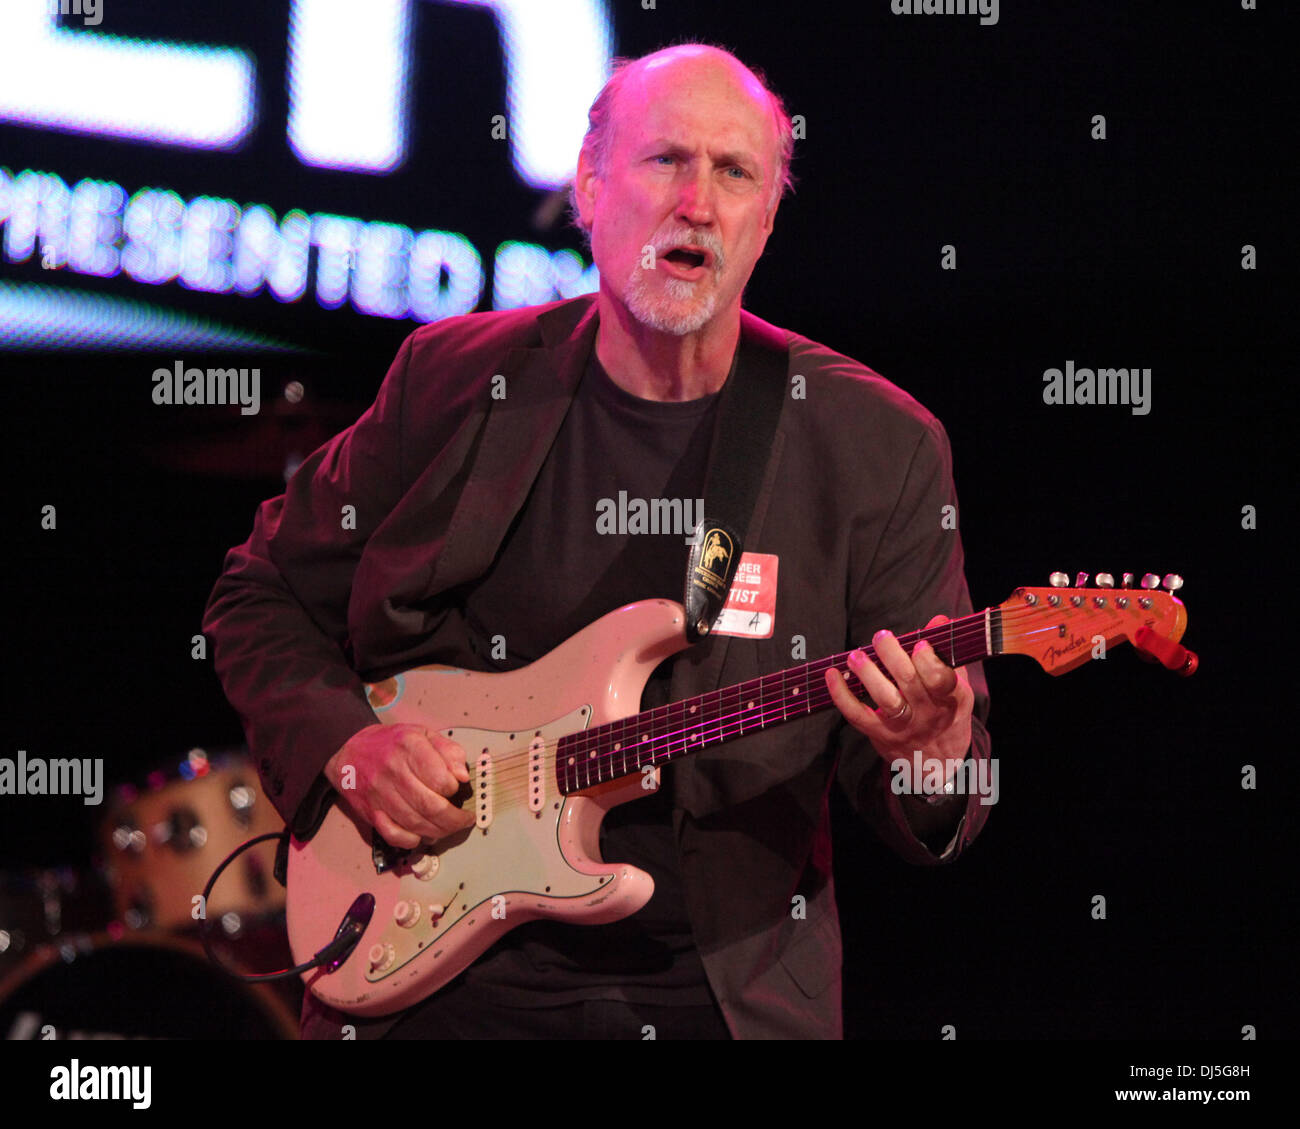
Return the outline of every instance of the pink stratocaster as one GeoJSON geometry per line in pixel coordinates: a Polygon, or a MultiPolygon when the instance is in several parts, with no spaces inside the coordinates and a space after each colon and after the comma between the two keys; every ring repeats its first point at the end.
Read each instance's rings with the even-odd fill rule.
{"type": "MultiPolygon", "coordinates": [[[[542,917],[593,925],[627,917],[645,905],[653,892],[653,879],[636,867],[601,860],[598,834],[606,810],[657,788],[659,766],[701,749],[832,706],[823,675],[828,666],[847,672],[847,652],[652,710],[636,713],[646,681],[657,664],[686,647],[682,606],[662,599],[627,605],[599,619],[531,666],[509,673],[483,674],[445,666],[423,666],[367,687],[370,703],[381,723],[416,723],[455,739],[467,753],[471,777],[458,802],[472,805],[477,824],[465,831],[410,852],[390,847],[335,803],[312,838],[290,843],[287,905],[288,931],[295,962],[305,962],[327,945],[357,899],[371,894],[374,907],[359,943],[333,971],[318,967],[303,976],[308,988],[328,1005],[358,1016],[386,1016],[437,992],[510,928],[542,917]]],[[[1021,588],[1001,605],[898,639],[908,653],[922,637],[953,667],[1003,654],[1029,655],[1054,676],[1076,668],[1125,639],[1179,673],[1191,674],[1198,660],[1177,644],[1186,627],[1186,608],[1171,593],[1182,581],[1167,576],[1168,592],[1156,591],[1153,575],[1135,589],[1125,588],[1021,588]]],[[[862,697],[862,685],[850,674],[849,687],[862,697]]]]}

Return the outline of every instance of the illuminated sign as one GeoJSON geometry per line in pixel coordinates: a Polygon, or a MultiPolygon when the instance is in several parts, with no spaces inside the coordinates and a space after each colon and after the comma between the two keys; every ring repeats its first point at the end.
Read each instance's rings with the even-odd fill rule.
{"type": "MultiPolygon", "coordinates": [[[[363,17],[349,0],[295,0],[292,11],[289,58],[289,136],[294,150],[305,163],[379,173],[394,168],[404,160],[407,134],[406,95],[411,48],[409,29],[413,0],[366,0],[363,17]]],[[[515,168],[525,182],[540,188],[556,188],[570,179],[585,129],[587,109],[608,76],[611,52],[609,23],[598,0],[439,0],[444,3],[486,7],[495,12],[504,55],[507,81],[507,129],[515,168]]]]}
{"type": "MultiPolygon", "coordinates": [[[[253,58],[234,48],[152,43],[58,26],[58,4],[8,3],[3,12],[5,43],[0,78],[0,120],[199,148],[232,148],[244,141],[252,125],[257,102],[253,58]]],[[[376,173],[391,171],[405,159],[411,10],[416,0],[293,0],[290,19],[288,136],[295,153],[307,164],[376,173]]],[[[517,171],[532,187],[553,188],[565,183],[573,171],[589,105],[610,72],[610,27],[600,0],[438,0],[442,3],[490,8],[496,15],[503,45],[507,79],[508,134],[517,171]]],[[[92,19],[103,20],[98,4],[92,19]]]]}
{"type": "MultiPolygon", "coordinates": [[[[242,297],[268,295],[285,304],[306,299],[327,310],[347,307],[369,316],[429,321],[473,310],[489,292],[494,309],[532,304],[593,291],[599,279],[578,253],[510,240],[481,251],[463,234],[297,206],[278,213],[265,202],[228,199],[224,193],[182,195],[163,184],[63,178],[57,170],[0,165],[0,261],[17,264],[37,261],[48,270],[242,297]]],[[[105,31],[104,5],[33,0],[0,8],[0,122],[178,149],[216,151],[234,162],[254,131],[283,129],[283,143],[301,167],[338,170],[369,177],[394,175],[410,155],[409,91],[415,5],[429,0],[291,0],[288,19],[285,123],[258,121],[262,93],[275,76],[261,72],[254,52],[229,45],[132,38],[105,31]]],[[[507,112],[502,119],[514,170],[531,187],[556,190],[571,177],[591,100],[609,74],[612,43],[604,0],[436,0],[443,6],[489,10],[494,18],[506,76],[507,112]]],[[[12,317],[55,287],[1,287],[8,344],[44,339],[49,327],[17,324],[12,317]]],[[[437,104],[420,107],[436,119],[437,104]]]]}
{"type": "MultiPolygon", "coordinates": [[[[206,197],[184,200],[173,191],[145,188],[129,197],[121,184],[86,179],[71,187],[55,174],[24,170],[15,175],[0,167],[0,223],[4,227],[3,257],[17,263],[39,254],[44,268],[109,277],[121,272],[141,283],[160,285],[174,283],[191,290],[254,296],[266,291],[282,302],[294,302],[310,291],[321,306],[333,309],[348,301],[359,312],[375,316],[429,321],[473,310],[483,296],[484,278],[480,254],[464,236],[444,231],[415,232],[402,225],[292,209],[279,221],[267,206],[206,197]]],[[[497,250],[493,308],[511,308],[594,291],[598,283],[596,272],[571,250],[551,252],[532,244],[506,242],[497,250]]]]}
{"type": "Polygon", "coordinates": [[[38,126],[204,148],[230,148],[244,139],[251,125],[255,105],[253,61],[246,53],[231,49],[171,44],[145,43],[94,32],[61,30],[52,5],[20,0],[3,6],[3,64],[0,68],[0,119],[38,126]]]}

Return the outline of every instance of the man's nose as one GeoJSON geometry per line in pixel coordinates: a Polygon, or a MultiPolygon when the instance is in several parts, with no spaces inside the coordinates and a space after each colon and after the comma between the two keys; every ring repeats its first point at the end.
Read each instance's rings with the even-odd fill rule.
{"type": "Polygon", "coordinates": [[[692,226],[704,226],[712,223],[714,218],[714,186],[710,172],[707,167],[702,166],[695,169],[685,178],[680,188],[677,212],[679,218],[692,226]]]}

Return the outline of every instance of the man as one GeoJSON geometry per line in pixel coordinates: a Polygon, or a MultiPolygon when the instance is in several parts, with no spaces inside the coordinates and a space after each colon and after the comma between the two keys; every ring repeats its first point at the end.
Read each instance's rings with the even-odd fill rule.
{"type": "MultiPolygon", "coordinates": [[[[842,355],[741,314],[741,294],[773,228],[792,150],[790,120],[759,77],[726,52],[699,44],[665,49],[620,68],[593,106],[572,197],[602,279],[598,296],[501,314],[470,315],[418,329],[402,348],[374,405],[350,430],[315,452],[281,495],[262,506],[251,538],[230,553],[203,624],[228,696],[242,716],[271,799],[304,832],[331,791],[397,848],[430,843],[473,822],[447,799],[468,779],[464,750],[416,726],[378,726],[361,685],[420,663],[511,670],[547,652],[587,623],[624,602],[681,595],[685,550],[682,536],[604,536],[594,528],[593,500],[702,497],[721,392],[745,340],[779,340],[788,352],[787,397],[770,448],[752,452],[761,483],[745,549],[777,558],[776,633],[768,639],[711,635],[657,670],[640,704],[646,708],[843,650],[878,629],[906,630],[970,611],[958,535],[941,521],[954,500],[947,437],[920,404],[842,355]]],[[[977,833],[987,812],[976,797],[894,795],[887,766],[915,751],[942,761],[949,779],[963,757],[988,757],[982,674],[953,671],[922,645],[909,658],[888,630],[873,639],[880,666],[858,653],[849,661],[877,708],[862,704],[829,672],[833,710],[694,755],[666,768],[657,793],[610,813],[602,854],[646,868],[656,880],[655,898],[634,917],[604,927],[530,923],[511,933],[433,998],[403,1014],[367,1022],[333,1013],[308,997],[304,1035],[337,1038],[345,1021],[359,1036],[836,1037],[840,1034],[840,944],[830,865],[827,790],[836,774],[857,808],[902,856],[922,864],[951,860],[977,833]]]]}

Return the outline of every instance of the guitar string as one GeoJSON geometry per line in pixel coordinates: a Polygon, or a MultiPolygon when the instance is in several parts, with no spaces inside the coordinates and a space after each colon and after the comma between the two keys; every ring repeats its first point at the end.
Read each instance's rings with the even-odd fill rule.
{"type": "MultiPolygon", "coordinates": [[[[626,730],[637,715],[602,723],[591,730],[580,730],[559,739],[574,738],[576,742],[565,750],[565,756],[576,757],[575,766],[599,766],[602,779],[606,760],[633,755],[633,749],[650,741],[660,747],[666,742],[669,754],[655,757],[655,762],[667,762],[691,744],[713,744],[725,730],[730,737],[766,724],[793,709],[793,718],[813,712],[832,701],[819,676],[838,657],[841,667],[849,651],[792,669],[800,673],[794,679],[789,678],[790,671],[778,672],[700,696],[714,699],[712,707],[726,709],[730,697],[751,699],[763,695],[763,712],[746,707],[728,715],[708,712],[686,726],[633,740],[624,753],[622,735],[615,741],[614,726],[626,730]],[[803,704],[812,698],[802,699],[792,708],[786,695],[774,700],[770,696],[775,690],[796,685],[810,685],[813,675],[820,690],[813,690],[817,704],[810,708],[803,704]],[[612,740],[618,747],[601,750],[601,745],[612,740]],[[753,686],[765,679],[773,680],[769,687],[753,686]],[[739,693],[748,687],[753,694],[739,693]]],[[[495,762],[513,762],[530,755],[527,747],[505,750],[493,758],[494,795],[512,798],[511,786],[524,776],[522,794],[527,794],[532,765],[509,763],[498,770],[495,762]]],[[[642,721],[642,725],[684,720],[683,710],[693,701],[689,699],[642,712],[660,717],[642,721]]],[[[984,635],[983,613],[977,613],[978,631],[969,623],[959,631],[949,632],[946,625],[931,630],[944,639],[965,642],[984,635]]],[[[558,753],[558,741],[548,741],[547,758],[552,766],[558,753]]],[[[629,773],[618,772],[614,775],[634,775],[636,770],[629,773]]]]}
{"type": "MultiPolygon", "coordinates": [[[[658,750],[643,762],[647,765],[665,764],[689,748],[702,748],[768,725],[774,720],[808,716],[832,704],[830,695],[820,675],[832,665],[843,668],[849,652],[844,652],[791,669],[800,673],[793,681],[784,670],[698,696],[715,697],[710,706],[726,709],[728,698],[752,700],[801,681],[809,690],[789,714],[791,698],[765,699],[759,709],[746,707],[729,714],[711,714],[673,731],[644,735],[627,748],[600,748],[601,744],[613,738],[613,726],[627,727],[637,715],[611,721],[546,742],[541,761],[543,792],[553,779],[560,740],[575,738],[563,755],[576,758],[571,770],[576,779],[598,777],[582,787],[591,787],[609,780],[637,774],[614,770],[613,759],[636,757],[635,748],[648,743],[658,750]],[[773,686],[762,687],[764,680],[772,680],[773,686]],[[748,686],[754,695],[740,693],[748,686]]],[[[491,791],[494,802],[506,806],[528,798],[533,770],[529,746],[507,749],[493,756],[491,791]]],[[[985,612],[978,613],[900,637],[907,646],[928,637],[953,644],[969,642],[985,634],[985,612]],[[948,630],[952,623],[962,624],[955,630],[948,630]]],[[[1050,623],[1031,630],[1018,629],[1024,619],[1039,619],[1054,612],[1082,610],[1026,606],[1002,611],[1002,631],[1004,646],[1010,636],[1026,641],[1035,634],[1059,633],[1059,624],[1050,623]]],[[[663,710],[663,716],[641,723],[651,725],[669,720],[671,712],[683,710],[692,698],[643,712],[650,715],[663,710]]],[[[874,656],[873,647],[862,648],[874,656]]]]}
{"type": "MultiPolygon", "coordinates": [[[[613,736],[612,727],[630,722],[633,718],[617,719],[588,731],[567,735],[578,738],[582,744],[565,749],[565,755],[576,758],[577,754],[590,751],[590,745],[595,741],[597,748],[596,755],[575,761],[572,770],[575,784],[581,780],[580,766],[587,765],[586,775],[588,782],[578,790],[605,782],[605,768],[610,767],[609,779],[635,775],[635,770],[625,772],[605,763],[619,757],[626,758],[635,755],[632,750],[648,743],[655,745],[659,751],[644,760],[645,764],[668,763],[689,747],[701,748],[767,725],[773,720],[787,721],[788,697],[767,701],[763,709],[757,710],[747,707],[734,713],[708,716],[679,729],[660,734],[644,735],[624,752],[623,748],[600,750],[600,743],[613,736]],[[597,780],[591,781],[591,766],[595,766],[597,780]]],[[[805,716],[831,705],[832,700],[823,680],[818,678],[814,689],[809,676],[822,673],[833,664],[842,667],[848,651],[798,668],[805,683],[809,683],[809,693],[796,708],[794,717],[805,716]]],[[[964,627],[952,632],[944,630],[948,625],[927,629],[931,634],[965,642],[983,633],[984,612],[964,618],[964,627]]],[[[511,766],[501,771],[501,782],[493,789],[505,805],[511,803],[518,791],[511,788],[511,766]]],[[[718,696],[711,705],[726,708],[726,697],[738,700],[751,696],[739,693],[749,682],[709,693],[718,696]]],[[[1046,609],[1023,608],[1004,613],[1004,619],[1040,618],[1046,609]]],[[[1050,624],[1031,632],[1018,632],[1021,637],[1048,631],[1057,633],[1058,625],[1050,624]]],[[[788,672],[777,672],[765,677],[789,686],[788,672]]],[[[548,741],[546,758],[552,765],[558,752],[557,744],[548,741]]],[[[902,637],[910,644],[926,636],[924,630],[902,637]]],[[[667,711],[679,710],[686,703],[674,703],[657,709],[667,711]]],[[[499,758],[507,761],[518,755],[508,750],[499,758]]],[[[760,686],[757,693],[770,693],[775,686],[765,689],[760,686]]],[[[668,719],[666,714],[657,720],[661,723],[668,719]]]]}
{"type": "MultiPolygon", "coordinates": [[[[614,735],[614,726],[626,728],[638,714],[604,723],[589,731],[577,731],[559,738],[576,737],[564,756],[575,757],[592,752],[591,744],[596,743],[595,754],[573,764],[573,775],[577,776],[578,765],[596,766],[598,779],[581,787],[593,787],[595,783],[608,783],[603,779],[607,761],[633,756],[632,749],[649,742],[660,749],[645,764],[666,764],[688,747],[700,748],[766,725],[781,714],[781,722],[788,718],[789,696],[778,699],[764,698],[763,709],[744,708],[731,714],[711,714],[676,730],[647,735],[626,750],[620,746],[601,751],[601,743],[614,735]]],[[[503,750],[494,757],[492,796],[505,806],[528,793],[533,764],[514,763],[533,754],[526,747],[503,750]]],[[[985,609],[949,623],[912,632],[900,638],[909,646],[930,635],[941,641],[946,638],[955,650],[958,639],[965,643],[984,633],[985,609]],[[962,624],[955,630],[945,630],[954,624],[962,624]]],[[[797,707],[796,716],[809,715],[831,704],[831,698],[822,679],[816,680],[816,689],[811,688],[811,676],[822,673],[832,665],[843,667],[848,651],[791,670],[800,672],[810,691],[797,707]]],[[[791,683],[786,670],[701,695],[715,698],[709,705],[724,709],[729,696],[740,702],[742,688],[757,689],[758,695],[770,695],[778,681],[783,689],[791,683]],[[764,689],[763,680],[775,683],[764,689]]],[[[1023,606],[1013,610],[1002,609],[1002,634],[1026,639],[1037,633],[1060,632],[1060,624],[1048,624],[1031,631],[1016,630],[1021,619],[1040,619],[1058,608],[1023,606]]],[[[683,710],[690,699],[641,712],[652,716],[641,724],[664,723],[675,711],[683,710]]],[[[545,741],[541,760],[548,779],[558,753],[558,741],[545,741]]],[[[635,774],[614,770],[611,765],[610,779],[635,774]]]]}

